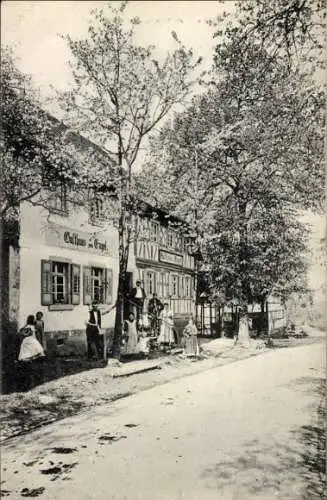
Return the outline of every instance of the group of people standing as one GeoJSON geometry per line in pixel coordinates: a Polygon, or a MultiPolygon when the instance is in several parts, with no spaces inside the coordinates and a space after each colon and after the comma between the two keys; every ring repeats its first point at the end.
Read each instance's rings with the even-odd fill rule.
{"type": "Polygon", "coordinates": [[[167,302],[162,303],[154,292],[147,305],[147,313],[144,312],[144,305],[146,297],[145,291],[141,286],[141,282],[137,281],[128,299],[131,306],[135,308],[135,313],[131,311],[127,319],[124,323],[124,334],[122,338],[122,354],[137,354],[141,353],[146,355],[149,353],[151,343],[153,339],[161,351],[169,352],[173,345],[181,344],[185,355],[199,356],[199,349],[197,337],[197,329],[191,316],[183,332],[182,338],[179,338],[174,327],[173,313],[169,307],[167,302]]]}
{"type": "Polygon", "coordinates": [[[136,281],[136,284],[131,293],[127,297],[129,307],[134,310],[129,313],[128,318],[124,323],[124,334],[122,338],[121,352],[126,355],[135,354],[149,354],[151,342],[155,339],[162,350],[168,350],[176,343],[174,332],[173,314],[169,307],[168,303],[162,303],[154,292],[148,303],[147,312],[144,311],[144,307],[146,295],[140,281],[136,281]]]}
{"type": "MultiPolygon", "coordinates": [[[[181,345],[185,355],[199,355],[199,350],[197,335],[197,329],[191,316],[184,330],[182,337],[178,337],[174,324],[173,314],[167,302],[162,302],[154,292],[147,306],[147,312],[143,312],[146,296],[139,280],[127,298],[131,311],[124,322],[121,350],[122,355],[141,354],[148,355],[151,348],[151,343],[155,343],[161,351],[169,352],[174,345],[181,345]]],[[[26,380],[31,380],[31,373],[36,370],[41,377],[42,373],[42,361],[45,357],[47,350],[44,328],[43,312],[37,312],[35,316],[29,315],[24,326],[18,331],[18,344],[16,359],[26,380]]],[[[115,304],[105,310],[100,310],[97,303],[93,302],[89,312],[88,319],[85,323],[86,327],[87,356],[90,360],[94,357],[101,360],[105,357],[104,333],[102,327],[102,316],[107,314],[115,308],[115,304]]]]}

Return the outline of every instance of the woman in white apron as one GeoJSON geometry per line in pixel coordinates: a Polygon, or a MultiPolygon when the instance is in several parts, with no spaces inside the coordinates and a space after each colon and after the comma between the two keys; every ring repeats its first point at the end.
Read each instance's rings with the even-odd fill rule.
{"type": "Polygon", "coordinates": [[[37,358],[45,356],[44,350],[42,346],[36,337],[35,330],[35,320],[33,315],[29,315],[26,322],[25,326],[21,329],[19,333],[23,338],[20,348],[18,359],[18,361],[31,361],[37,358]]]}
{"type": "Polygon", "coordinates": [[[45,354],[42,346],[36,337],[35,330],[35,320],[33,315],[29,315],[27,319],[25,326],[21,328],[18,334],[22,340],[20,346],[18,357],[18,367],[19,371],[17,379],[18,390],[26,391],[32,388],[35,384],[42,383],[44,375],[43,371],[43,367],[41,363],[44,358],[45,354]]]}
{"type": "Polygon", "coordinates": [[[157,342],[162,348],[170,348],[174,342],[174,336],[173,329],[174,325],[173,318],[173,312],[169,308],[168,303],[164,303],[164,308],[161,314],[161,318],[160,333],[157,342]]]}
{"type": "Polygon", "coordinates": [[[150,349],[150,337],[149,339],[150,332],[150,328],[151,328],[148,316],[146,313],[143,313],[141,320],[139,321],[138,330],[138,353],[146,357],[149,355],[150,349]]]}
{"type": "Polygon", "coordinates": [[[138,338],[137,325],[134,313],[130,312],[128,319],[124,323],[124,337],[125,342],[122,346],[121,350],[121,354],[126,355],[138,354],[138,338]]]}

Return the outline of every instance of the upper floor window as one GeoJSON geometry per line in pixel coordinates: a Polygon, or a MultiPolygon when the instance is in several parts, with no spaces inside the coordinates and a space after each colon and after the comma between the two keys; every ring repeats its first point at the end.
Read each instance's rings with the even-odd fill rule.
{"type": "Polygon", "coordinates": [[[151,222],[151,240],[155,242],[158,242],[159,238],[159,224],[156,222],[151,222]]]}
{"type": "Polygon", "coordinates": [[[98,220],[102,220],[104,217],[104,202],[102,198],[96,197],[92,199],[91,199],[89,203],[89,207],[90,219],[93,221],[98,220]]]}
{"type": "Polygon", "coordinates": [[[171,248],[173,247],[174,243],[174,233],[172,231],[168,231],[167,244],[168,247],[171,248]]]}
{"type": "Polygon", "coordinates": [[[47,204],[49,209],[60,212],[68,212],[67,191],[67,186],[64,182],[58,181],[58,182],[50,184],[48,188],[48,197],[47,204]]]}
{"type": "Polygon", "coordinates": [[[189,242],[187,237],[184,237],[183,240],[183,248],[184,252],[188,253],[189,249],[189,242]]]}
{"type": "Polygon", "coordinates": [[[183,239],[181,235],[177,234],[175,236],[175,246],[176,250],[181,251],[183,250],[183,239]]]}

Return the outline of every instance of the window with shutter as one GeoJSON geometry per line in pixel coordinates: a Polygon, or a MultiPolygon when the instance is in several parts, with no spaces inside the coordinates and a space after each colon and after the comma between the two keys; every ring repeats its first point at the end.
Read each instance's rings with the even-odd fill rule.
{"type": "Polygon", "coordinates": [[[92,268],[84,265],[83,270],[83,301],[84,305],[88,305],[92,303],[92,297],[91,276],[91,272],[92,268]]]}
{"type": "Polygon", "coordinates": [[[99,304],[105,304],[105,269],[98,267],[91,267],[91,294],[92,300],[99,304]]]}
{"type": "Polygon", "coordinates": [[[179,291],[178,288],[178,275],[172,274],[171,276],[170,291],[170,295],[173,297],[177,298],[178,296],[179,291]]]}
{"type": "Polygon", "coordinates": [[[113,273],[112,269],[106,269],[105,276],[105,281],[106,287],[105,294],[106,304],[111,304],[113,301],[113,273]]]}
{"type": "Polygon", "coordinates": [[[145,278],[144,274],[145,274],[143,269],[139,269],[138,272],[138,279],[141,283],[142,286],[145,287],[145,282],[144,284],[145,278]]]}
{"type": "Polygon", "coordinates": [[[71,269],[71,290],[72,304],[75,305],[79,305],[80,303],[80,265],[74,264],[72,264],[71,269]]]}
{"type": "Polygon", "coordinates": [[[185,288],[184,283],[184,276],[180,276],[179,285],[179,296],[182,298],[186,297],[185,296],[185,291],[184,293],[185,288]]]}
{"type": "Polygon", "coordinates": [[[65,262],[59,262],[51,261],[51,277],[52,287],[51,291],[52,295],[52,303],[55,304],[61,304],[61,305],[70,303],[71,287],[70,279],[71,279],[70,271],[70,267],[69,263],[65,262]]]}
{"type": "Polygon", "coordinates": [[[53,303],[52,288],[52,265],[51,261],[46,260],[42,260],[41,263],[41,305],[50,305],[53,303]]]}
{"type": "Polygon", "coordinates": [[[162,284],[163,277],[162,273],[158,272],[156,274],[156,292],[158,296],[158,298],[161,298],[163,295],[163,282],[162,284]]]}
{"type": "Polygon", "coordinates": [[[164,273],[163,276],[163,297],[166,298],[170,295],[170,288],[169,290],[170,284],[170,277],[169,273],[164,273]]]}

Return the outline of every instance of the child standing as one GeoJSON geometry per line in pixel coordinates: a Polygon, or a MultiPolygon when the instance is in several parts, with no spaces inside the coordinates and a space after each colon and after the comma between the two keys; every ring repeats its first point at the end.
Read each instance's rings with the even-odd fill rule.
{"type": "Polygon", "coordinates": [[[45,352],[47,350],[46,347],[46,343],[44,330],[44,326],[43,313],[39,311],[36,313],[35,320],[35,334],[37,339],[42,346],[45,352]]]}
{"type": "Polygon", "coordinates": [[[148,356],[150,351],[149,340],[146,329],[142,328],[142,326],[141,325],[139,332],[138,351],[141,354],[146,357],[148,356]]]}

